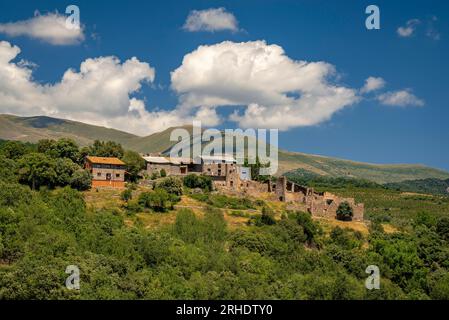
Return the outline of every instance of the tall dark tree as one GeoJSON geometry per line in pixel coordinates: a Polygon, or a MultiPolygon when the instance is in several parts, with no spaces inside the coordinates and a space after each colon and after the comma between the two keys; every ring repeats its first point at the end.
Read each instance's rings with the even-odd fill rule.
{"type": "Polygon", "coordinates": [[[137,152],[133,151],[126,151],[123,156],[122,161],[125,162],[126,166],[126,177],[128,181],[134,182],[138,180],[140,171],[144,169],[145,169],[145,161],[137,152]]]}

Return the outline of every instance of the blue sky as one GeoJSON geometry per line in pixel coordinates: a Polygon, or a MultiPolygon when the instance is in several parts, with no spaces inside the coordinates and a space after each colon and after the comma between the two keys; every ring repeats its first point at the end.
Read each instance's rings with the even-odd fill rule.
{"type": "MultiPolygon", "coordinates": [[[[449,2],[442,1],[316,1],[77,1],[72,3],[80,8],[81,22],[84,26],[84,40],[71,45],[55,45],[38,38],[0,33],[0,39],[21,49],[14,61],[23,59],[34,63],[32,81],[43,86],[60,82],[64,72],[71,68],[78,72],[82,62],[90,58],[116,56],[123,62],[133,57],[150,65],[156,71],[152,84],[143,84],[140,90],[129,95],[143,101],[147,110],[172,110],[180,104],[180,93],[172,88],[171,73],[182,65],[184,56],[194,51],[201,45],[213,46],[227,40],[237,43],[264,40],[267,45],[279,45],[291,61],[325,62],[334,66],[338,75],[332,80],[340,86],[358,91],[369,77],[381,77],[386,83],[383,88],[360,96],[360,101],[345,106],[332,114],[328,120],[321,120],[312,125],[291,125],[279,135],[279,144],[283,149],[376,163],[420,163],[449,170],[448,125],[449,57],[449,2]],[[238,21],[238,31],[225,30],[192,32],[182,29],[191,10],[204,10],[221,6],[238,21]],[[412,94],[424,105],[385,105],[377,98],[381,95],[403,90],[412,94]],[[377,4],[381,13],[381,30],[367,30],[365,26],[365,8],[370,4],[377,4]],[[400,36],[397,31],[399,27],[407,27],[407,21],[420,21],[412,25],[413,31],[409,37],[400,36]]],[[[4,1],[0,2],[0,23],[15,22],[32,18],[36,9],[42,15],[57,11],[63,15],[67,4],[60,1],[4,1]]],[[[217,112],[222,121],[217,127],[234,127],[239,125],[227,118],[236,108],[242,113],[246,105],[230,107],[219,107],[217,112]]],[[[0,109],[1,113],[11,113],[11,109],[0,109]]]]}

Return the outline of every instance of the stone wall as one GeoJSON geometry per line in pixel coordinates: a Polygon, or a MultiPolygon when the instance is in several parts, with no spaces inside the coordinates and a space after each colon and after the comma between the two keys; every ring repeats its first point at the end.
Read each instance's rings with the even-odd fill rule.
{"type": "Polygon", "coordinates": [[[342,198],[328,192],[320,193],[314,191],[313,188],[309,188],[297,185],[294,183],[287,180],[287,178],[282,176],[277,179],[274,192],[278,200],[289,203],[289,207],[292,208],[296,207],[308,212],[314,216],[328,218],[332,219],[336,218],[337,209],[341,203],[346,202],[353,208],[353,220],[358,221],[364,221],[364,204],[357,204],[353,198],[342,198]]]}

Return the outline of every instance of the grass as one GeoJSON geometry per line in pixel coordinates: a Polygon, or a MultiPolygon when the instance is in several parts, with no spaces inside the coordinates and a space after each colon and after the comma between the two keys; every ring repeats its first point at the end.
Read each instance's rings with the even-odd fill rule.
{"type": "MultiPolygon", "coordinates": [[[[176,204],[175,209],[164,213],[139,212],[133,215],[129,216],[123,208],[124,203],[120,198],[120,190],[114,190],[100,189],[98,192],[94,190],[85,192],[85,198],[88,205],[94,208],[105,208],[114,209],[123,214],[127,225],[131,226],[137,223],[141,223],[148,228],[157,228],[171,224],[175,221],[177,211],[182,208],[190,208],[197,216],[202,216],[207,206],[218,208],[222,211],[228,224],[231,229],[246,227],[246,223],[251,216],[261,214],[261,203],[269,207],[274,211],[276,219],[280,219],[282,214],[285,210],[285,203],[277,201],[270,201],[268,196],[257,199],[240,198],[221,194],[195,194],[182,196],[180,202],[176,204]]],[[[365,203],[365,220],[381,223],[385,232],[390,233],[407,230],[419,212],[425,212],[436,216],[449,215],[449,197],[412,193],[405,193],[393,190],[378,188],[361,188],[350,187],[346,188],[326,188],[326,190],[342,197],[353,197],[358,202],[365,203]]],[[[343,222],[331,219],[314,218],[328,231],[337,226],[348,228],[367,234],[368,230],[367,224],[360,222],[343,222]]],[[[141,191],[149,191],[143,187],[139,187],[134,193],[135,199],[141,191]]]]}

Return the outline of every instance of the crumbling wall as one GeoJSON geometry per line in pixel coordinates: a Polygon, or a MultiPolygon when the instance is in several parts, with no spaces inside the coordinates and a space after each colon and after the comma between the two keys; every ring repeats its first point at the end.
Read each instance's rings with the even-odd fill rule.
{"type": "Polygon", "coordinates": [[[353,220],[359,221],[363,221],[364,217],[364,204],[357,204],[353,198],[341,198],[329,192],[319,193],[314,191],[313,188],[309,188],[301,186],[287,180],[286,177],[278,177],[274,191],[278,200],[289,203],[289,208],[300,207],[314,216],[322,217],[332,219],[336,218],[336,213],[340,204],[347,201],[353,210],[353,220]]]}

